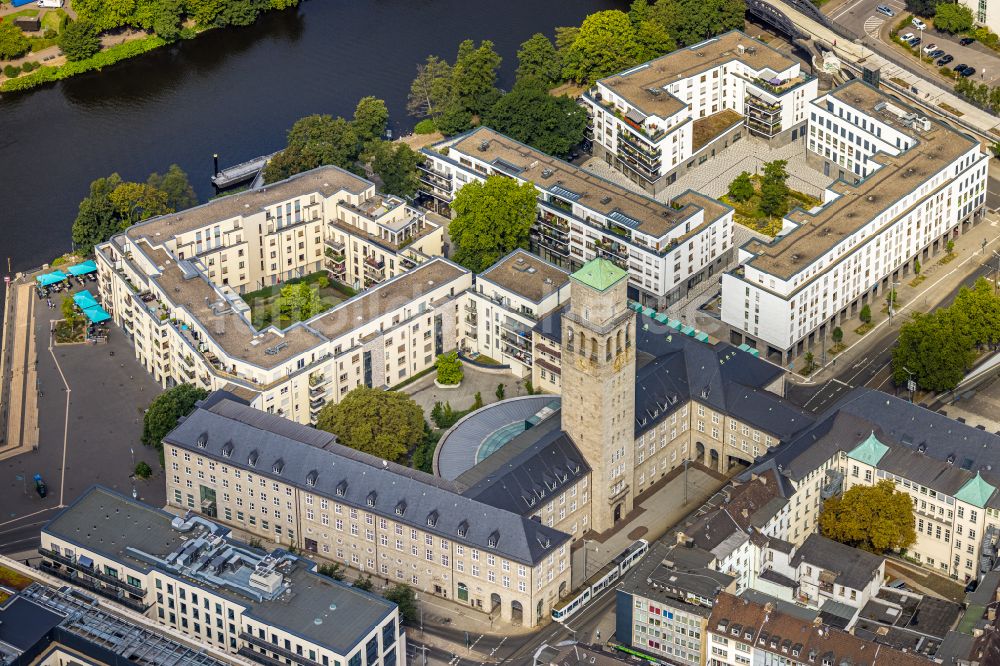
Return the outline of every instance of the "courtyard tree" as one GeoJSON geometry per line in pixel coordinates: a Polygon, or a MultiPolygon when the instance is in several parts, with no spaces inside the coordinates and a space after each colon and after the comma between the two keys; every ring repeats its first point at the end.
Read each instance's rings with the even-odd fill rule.
{"type": "Polygon", "coordinates": [[[462,362],[458,355],[457,351],[452,351],[438,356],[436,363],[437,380],[439,384],[446,385],[456,385],[461,383],[464,375],[462,367],[462,362]]]}
{"type": "Polygon", "coordinates": [[[341,443],[351,448],[391,461],[397,461],[421,441],[424,433],[424,419],[422,409],[407,395],[399,392],[363,387],[359,387],[349,392],[339,403],[326,405],[318,415],[317,428],[335,434],[341,443]]]}
{"type": "Polygon", "coordinates": [[[519,183],[513,179],[500,176],[490,176],[483,182],[475,181],[464,186],[455,197],[451,207],[455,215],[449,226],[449,235],[455,247],[453,257],[456,262],[475,272],[481,272],[514,249],[527,246],[529,231],[536,216],[537,194],[532,182],[519,183]]]}
{"type": "Polygon", "coordinates": [[[735,201],[742,202],[749,200],[755,193],[755,189],[749,172],[743,170],[730,184],[728,190],[729,197],[735,201]]]}
{"type": "Polygon", "coordinates": [[[764,171],[761,182],[761,189],[760,208],[761,212],[770,217],[783,217],[787,211],[789,191],[786,181],[788,176],[786,169],[787,162],[783,160],[775,160],[764,165],[764,171]]]}
{"type": "Polygon", "coordinates": [[[370,162],[371,168],[383,183],[382,192],[408,198],[415,195],[420,183],[417,173],[417,166],[422,163],[424,158],[405,143],[399,142],[376,141],[369,144],[363,159],[370,162]]]}
{"type": "Polygon", "coordinates": [[[636,30],[626,13],[619,10],[606,10],[589,15],[576,32],[572,34],[573,38],[560,53],[563,69],[563,78],[583,84],[591,83],[597,79],[628,68],[640,62],[642,49],[637,39],[636,30]]]}
{"type": "Polygon", "coordinates": [[[197,196],[186,174],[178,164],[171,164],[165,174],[152,173],[147,180],[147,185],[165,193],[167,206],[176,211],[187,209],[198,204],[197,196]]]}
{"type": "Polygon", "coordinates": [[[398,606],[400,615],[403,621],[408,624],[412,624],[416,622],[419,616],[415,592],[410,586],[403,583],[396,583],[383,594],[384,598],[394,603],[398,606]]]}
{"type": "Polygon", "coordinates": [[[276,302],[276,306],[281,316],[294,321],[304,321],[328,308],[319,295],[318,289],[306,282],[299,282],[282,287],[276,302]]]}
{"type": "Polygon", "coordinates": [[[8,21],[0,22],[0,60],[9,60],[17,58],[27,53],[30,49],[30,42],[24,35],[21,30],[8,21]]]}
{"type": "Polygon", "coordinates": [[[908,494],[902,491],[897,491],[892,481],[884,480],[873,486],[855,485],[840,496],[831,497],[825,501],[819,519],[820,532],[824,536],[847,545],[876,553],[884,553],[888,551],[898,551],[915,543],[916,537],[912,502],[908,494]]]}
{"type": "Polygon", "coordinates": [[[546,86],[552,86],[561,79],[561,63],[555,47],[551,40],[542,33],[537,33],[521,44],[517,54],[518,65],[516,73],[517,81],[528,79],[534,79],[546,86]]]}
{"type": "Polygon", "coordinates": [[[194,409],[196,402],[204,399],[209,394],[204,389],[188,384],[180,384],[162,393],[153,400],[144,415],[141,442],[147,446],[162,450],[162,440],[171,430],[177,426],[179,419],[187,415],[194,409]]]}
{"type": "Polygon", "coordinates": [[[966,32],[974,25],[973,11],[966,5],[955,2],[943,2],[936,5],[933,22],[936,29],[951,34],[966,32]]]}
{"type": "Polygon", "coordinates": [[[151,477],[153,473],[152,467],[144,461],[141,461],[135,465],[134,474],[137,477],[145,480],[151,477]]]}
{"type": "Polygon", "coordinates": [[[573,99],[566,96],[551,96],[537,80],[523,78],[510,92],[502,96],[486,115],[484,124],[515,139],[549,154],[562,157],[567,155],[583,140],[588,121],[587,112],[573,99]]]}
{"type": "Polygon", "coordinates": [[[69,22],[63,29],[58,39],[58,44],[63,53],[69,61],[79,61],[91,57],[100,50],[100,40],[98,30],[94,23],[84,18],[69,22]]]}

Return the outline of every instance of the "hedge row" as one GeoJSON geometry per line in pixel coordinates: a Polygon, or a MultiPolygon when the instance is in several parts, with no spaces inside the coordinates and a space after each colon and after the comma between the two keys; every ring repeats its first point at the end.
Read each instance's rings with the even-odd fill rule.
{"type": "Polygon", "coordinates": [[[0,92],[8,92],[24,90],[46,83],[60,80],[92,70],[98,70],[121,61],[147,52],[166,44],[165,40],[155,35],[151,35],[144,38],[115,45],[84,60],[67,63],[58,67],[44,66],[30,74],[7,80],[0,87],[0,92]]]}

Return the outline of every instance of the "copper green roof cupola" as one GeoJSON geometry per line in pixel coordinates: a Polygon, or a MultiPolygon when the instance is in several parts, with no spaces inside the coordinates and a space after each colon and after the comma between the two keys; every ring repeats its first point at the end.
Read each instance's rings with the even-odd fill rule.
{"type": "Polygon", "coordinates": [[[590,261],[577,271],[571,275],[571,278],[599,292],[605,291],[621,280],[627,277],[627,272],[606,259],[598,258],[590,261]]]}
{"type": "Polygon", "coordinates": [[[889,447],[878,440],[873,430],[868,438],[862,442],[847,454],[849,458],[862,462],[873,467],[875,467],[882,458],[888,451],[889,447]]]}
{"type": "Polygon", "coordinates": [[[981,508],[985,508],[986,504],[992,495],[996,490],[994,486],[990,484],[982,478],[978,471],[976,476],[965,483],[959,491],[955,494],[955,498],[961,501],[981,508]]]}

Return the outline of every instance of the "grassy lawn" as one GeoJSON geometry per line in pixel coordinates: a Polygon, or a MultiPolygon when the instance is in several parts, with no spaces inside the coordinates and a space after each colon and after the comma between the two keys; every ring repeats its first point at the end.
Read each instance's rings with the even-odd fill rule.
{"type": "Polygon", "coordinates": [[[26,8],[10,14],[2,18],[6,22],[13,23],[17,18],[34,17],[40,13],[40,9],[30,8],[26,8]]]}
{"type": "Polygon", "coordinates": [[[58,32],[63,19],[68,15],[63,8],[47,11],[43,16],[41,22],[43,30],[50,29],[54,30],[58,32]]]}
{"type": "MultiPolygon", "coordinates": [[[[738,202],[730,198],[727,194],[722,196],[720,200],[734,208],[734,220],[738,223],[772,237],[777,235],[782,229],[782,218],[771,218],[759,212],[761,177],[756,175],[752,177],[756,194],[745,202],[738,202]]],[[[803,193],[790,190],[787,202],[787,207],[789,211],[797,206],[808,210],[820,204],[821,200],[803,193]]]]}
{"type": "Polygon", "coordinates": [[[926,275],[920,275],[915,278],[908,283],[912,287],[916,287],[926,279],[926,275]]]}
{"type": "Polygon", "coordinates": [[[260,329],[273,324],[283,329],[297,321],[292,318],[280,316],[276,310],[275,305],[282,287],[292,284],[304,282],[318,288],[320,297],[325,306],[325,311],[350,298],[357,293],[354,289],[329,279],[325,271],[321,271],[306,276],[244,294],[242,299],[251,306],[251,321],[256,328],[260,329]]]}

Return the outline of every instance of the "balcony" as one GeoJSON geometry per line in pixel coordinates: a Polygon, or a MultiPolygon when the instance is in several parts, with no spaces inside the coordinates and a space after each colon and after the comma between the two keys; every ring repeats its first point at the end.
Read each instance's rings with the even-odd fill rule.
{"type": "MultiPolygon", "coordinates": [[[[280,655],[304,666],[323,666],[319,663],[309,658],[294,651],[288,650],[276,644],[260,638],[247,632],[242,632],[238,635],[240,639],[250,644],[280,655]]],[[[284,662],[278,661],[254,651],[250,650],[250,655],[244,655],[256,659],[262,657],[268,661],[261,662],[266,664],[276,663],[282,666],[287,666],[284,662]]],[[[243,654],[242,648],[239,653],[243,654]]]]}
{"type": "Polygon", "coordinates": [[[346,246],[342,243],[329,238],[326,238],[324,242],[327,248],[337,254],[343,254],[346,246]]]}
{"type": "Polygon", "coordinates": [[[649,163],[657,166],[661,163],[662,151],[659,149],[652,150],[647,146],[642,145],[641,142],[636,141],[625,134],[619,136],[620,149],[623,147],[640,158],[645,160],[649,163]]]}
{"type": "Polygon", "coordinates": [[[330,380],[326,378],[323,373],[314,372],[309,375],[309,383],[310,387],[318,387],[325,386],[330,380]]]}
{"type": "Polygon", "coordinates": [[[371,270],[377,272],[383,271],[385,265],[384,260],[378,259],[371,255],[369,255],[364,258],[365,270],[371,270]]]}

